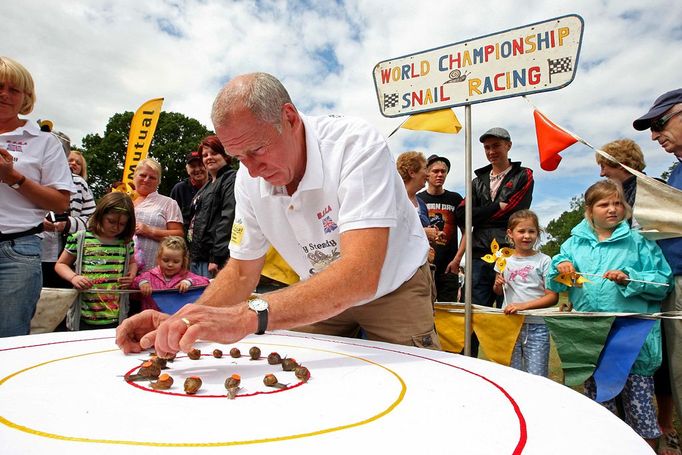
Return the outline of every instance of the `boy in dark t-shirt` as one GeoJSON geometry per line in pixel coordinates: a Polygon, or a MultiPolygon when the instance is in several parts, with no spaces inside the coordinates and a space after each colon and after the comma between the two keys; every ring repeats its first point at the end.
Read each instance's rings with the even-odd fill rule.
{"type": "Polygon", "coordinates": [[[433,155],[427,161],[428,178],[427,183],[427,190],[416,195],[425,202],[427,207],[431,226],[437,227],[441,232],[438,240],[432,245],[435,251],[434,264],[436,268],[435,275],[435,280],[437,292],[437,300],[443,302],[456,302],[458,291],[460,285],[458,275],[461,256],[457,256],[458,244],[458,224],[455,215],[455,211],[463,199],[461,195],[444,189],[443,185],[450,169],[450,161],[446,158],[433,155]]]}

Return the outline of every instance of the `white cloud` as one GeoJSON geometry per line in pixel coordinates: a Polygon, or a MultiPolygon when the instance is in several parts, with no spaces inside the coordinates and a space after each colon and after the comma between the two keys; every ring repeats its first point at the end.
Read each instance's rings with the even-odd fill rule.
{"type": "MultiPolygon", "coordinates": [[[[650,175],[658,175],[673,163],[672,157],[630,126],[633,119],[645,112],[653,99],[663,92],[680,86],[682,9],[675,0],[654,0],[644,3],[632,0],[578,0],[566,3],[531,0],[523,3],[485,0],[472,4],[463,0],[414,2],[410,0],[326,2],[266,1],[249,2],[197,1],[67,1],[51,6],[37,0],[26,0],[3,5],[3,18],[7,28],[1,53],[24,63],[36,80],[38,100],[32,119],[50,118],[77,143],[88,133],[102,133],[110,116],[118,112],[135,110],[146,99],[165,96],[164,109],[190,115],[211,128],[209,117],[211,103],[220,86],[235,75],[252,71],[272,72],[284,82],[298,106],[308,113],[336,112],[362,117],[387,134],[402,121],[380,116],[371,71],[379,61],[470,39],[575,12],[585,19],[585,28],[579,67],[574,82],[562,90],[537,94],[530,97],[553,121],[574,131],[597,146],[623,136],[635,139],[644,149],[650,175]]],[[[515,142],[511,157],[536,170],[536,203],[545,217],[566,210],[571,194],[578,194],[599,175],[591,150],[578,144],[567,151],[559,170],[550,174],[539,169],[531,109],[520,97],[472,106],[473,166],[486,165],[478,138],[488,127],[499,125],[509,129],[515,142]]],[[[389,142],[396,155],[409,148],[446,156],[454,162],[447,186],[462,191],[464,187],[464,137],[400,130],[389,142]]],[[[464,122],[464,108],[456,108],[457,116],[464,122]]]]}

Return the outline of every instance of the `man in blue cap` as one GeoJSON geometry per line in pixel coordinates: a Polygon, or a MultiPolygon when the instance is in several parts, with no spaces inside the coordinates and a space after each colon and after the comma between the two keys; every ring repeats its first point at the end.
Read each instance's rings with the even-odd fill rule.
{"type": "MultiPolygon", "coordinates": [[[[643,131],[649,129],[651,133],[651,139],[658,142],[665,151],[673,154],[678,162],[668,178],[668,184],[682,191],[682,167],[679,163],[682,159],[682,89],[677,89],[665,93],[656,99],[648,112],[633,122],[633,126],[636,130],[643,131]]],[[[682,320],[671,320],[663,320],[664,343],[667,348],[667,359],[670,372],[670,383],[673,400],[679,416],[682,416],[682,320]]],[[[669,239],[662,240],[658,242],[675,276],[674,288],[669,296],[663,303],[663,311],[682,311],[682,237],[669,239]]],[[[659,423],[664,434],[665,443],[679,451],[679,439],[672,425],[672,409],[668,404],[667,416],[662,416],[661,407],[665,407],[665,403],[660,401],[659,384],[657,380],[656,385],[657,399],[659,403],[659,423]]]]}

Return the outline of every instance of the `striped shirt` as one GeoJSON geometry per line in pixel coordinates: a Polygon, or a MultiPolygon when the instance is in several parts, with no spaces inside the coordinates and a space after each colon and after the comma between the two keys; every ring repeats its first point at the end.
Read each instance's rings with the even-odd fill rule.
{"type": "MultiPolygon", "coordinates": [[[[81,270],[81,275],[86,277],[93,282],[93,289],[118,289],[117,279],[123,276],[126,269],[126,256],[130,260],[134,253],[134,245],[132,241],[127,243],[122,240],[117,240],[111,244],[103,244],[91,231],[86,231],[83,240],[83,250],[81,270]]],[[[92,293],[82,292],[80,296],[82,322],[93,325],[104,325],[118,322],[119,312],[119,294],[92,293]]],[[[76,234],[68,236],[65,250],[70,254],[77,257],[78,249],[78,240],[76,234]]]]}
{"type": "Polygon", "coordinates": [[[65,238],[66,234],[84,230],[86,229],[89,216],[93,214],[96,207],[93,196],[85,180],[77,174],[72,174],[75,192],[71,194],[70,199],[69,220],[67,224],[68,231],[63,234],[59,232],[45,231],[42,235],[43,239],[41,243],[41,260],[44,262],[56,262],[61,251],[65,238]]]}

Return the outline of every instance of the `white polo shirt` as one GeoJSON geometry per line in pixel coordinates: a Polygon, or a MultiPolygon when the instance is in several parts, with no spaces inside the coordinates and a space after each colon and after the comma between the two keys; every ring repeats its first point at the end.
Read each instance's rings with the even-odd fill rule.
{"type": "MultiPolygon", "coordinates": [[[[37,125],[32,120],[27,120],[25,125],[19,127],[13,131],[0,134],[0,147],[6,149],[13,156],[15,169],[27,178],[42,185],[59,190],[75,191],[68,162],[60,141],[53,134],[40,131],[37,125]]],[[[7,234],[25,231],[39,225],[43,220],[48,211],[38,207],[18,192],[4,183],[0,183],[0,232],[7,234]]]]}
{"type": "MultiPolygon", "coordinates": [[[[235,185],[236,213],[230,245],[231,257],[244,260],[257,259],[265,255],[271,244],[303,280],[321,271],[340,256],[340,234],[350,230],[379,227],[390,227],[388,248],[376,295],[362,304],[391,292],[407,281],[427,259],[428,243],[417,214],[407,196],[405,188],[385,140],[376,130],[360,119],[335,116],[310,117],[301,115],[305,129],[307,159],[306,170],[297,190],[292,196],[288,196],[285,187],[275,187],[261,178],[251,178],[244,166],[239,169],[235,185]]],[[[370,255],[377,253],[370,248],[365,254],[370,255]]]]}

